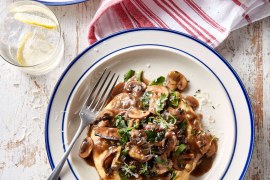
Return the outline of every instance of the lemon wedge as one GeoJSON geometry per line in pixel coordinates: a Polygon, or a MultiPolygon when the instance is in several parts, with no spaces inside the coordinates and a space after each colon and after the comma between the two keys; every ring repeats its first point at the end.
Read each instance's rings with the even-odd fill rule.
{"type": "Polygon", "coordinates": [[[56,23],[52,21],[49,19],[44,18],[33,14],[23,13],[15,13],[14,15],[14,19],[15,19],[26,24],[28,24],[30,25],[42,27],[48,29],[56,29],[57,27],[56,23]]]}

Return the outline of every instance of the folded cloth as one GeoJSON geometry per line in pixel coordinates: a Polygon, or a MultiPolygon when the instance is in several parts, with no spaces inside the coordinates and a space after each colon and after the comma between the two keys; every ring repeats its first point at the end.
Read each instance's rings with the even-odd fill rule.
{"type": "Polygon", "coordinates": [[[212,47],[218,46],[228,35],[232,31],[241,27],[270,15],[270,0],[102,0],[100,6],[95,15],[90,25],[89,36],[88,35],[89,43],[93,43],[98,40],[111,34],[116,32],[134,28],[153,27],[158,27],[176,30],[190,35],[205,42],[212,47]]]}

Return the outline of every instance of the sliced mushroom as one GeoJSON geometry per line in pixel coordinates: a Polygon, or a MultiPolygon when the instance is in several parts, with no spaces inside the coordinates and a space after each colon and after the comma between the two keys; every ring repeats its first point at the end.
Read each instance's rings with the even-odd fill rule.
{"type": "Polygon", "coordinates": [[[173,151],[177,143],[177,139],[175,133],[173,132],[166,132],[165,136],[166,140],[165,146],[165,150],[164,154],[165,152],[168,156],[172,150],[173,151]]]}
{"type": "Polygon", "coordinates": [[[199,102],[198,101],[195,97],[191,96],[186,96],[185,99],[188,104],[194,109],[195,109],[199,106],[199,102]]]}
{"type": "Polygon", "coordinates": [[[118,141],[120,138],[118,134],[118,128],[102,127],[96,127],[94,128],[95,134],[95,135],[107,140],[118,141]]]}
{"type": "Polygon", "coordinates": [[[130,142],[134,144],[136,144],[140,146],[147,143],[147,136],[144,130],[139,130],[133,129],[130,133],[130,142]]]}
{"type": "Polygon", "coordinates": [[[209,134],[203,131],[202,131],[196,135],[196,143],[202,155],[203,154],[204,154],[208,152],[212,144],[213,139],[212,135],[209,134]]]}
{"type": "Polygon", "coordinates": [[[112,109],[122,110],[126,110],[130,108],[131,107],[135,107],[137,106],[137,102],[135,97],[130,94],[126,93],[122,93],[118,94],[118,95],[114,97],[110,103],[112,109]]]}
{"type": "Polygon", "coordinates": [[[110,120],[114,118],[112,117],[114,117],[116,113],[115,110],[109,109],[104,109],[104,110],[100,112],[96,118],[97,121],[106,120],[110,120]]]}
{"type": "Polygon", "coordinates": [[[167,88],[163,86],[155,85],[151,85],[153,86],[148,86],[146,90],[148,93],[148,91],[152,93],[153,94],[159,95],[160,96],[162,94],[166,94],[167,97],[169,94],[169,92],[167,88]]]}
{"type": "Polygon", "coordinates": [[[110,127],[110,121],[108,120],[104,120],[106,121],[100,121],[97,126],[102,127],[110,127]]]}
{"type": "Polygon", "coordinates": [[[134,119],[142,119],[150,115],[150,112],[148,111],[144,111],[133,107],[129,109],[128,112],[128,117],[134,119]]]}
{"type": "Polygon", "coordinates": [[[140,162],[146,162],[150,160],[152,157],[153,159],[153,155],[150,155],[150,149],[151,151],[150,147],[141,147],[137,145],[130,145],[129,143],[129,156],[136,160],[140,162]]]}
{"type": "Polygon", "coordinates": [[[119,147],[112,147],[107,153],[104,158],[102,162],[102,167],[103,167],[106,174],[109,175],[113,170],[117,170],[120,166],[121,164],[122,163],[118,161],[119,157],[121,153],[121,146],[117,146],[119,147]]]}
{"type": "Polygon", "coordinates": [[[196,113],[192,110],[188,110],[187,112],[186,110],[186,119],[190,121],[193,121],[197,119],[197,117],[196,113]]]}
{"type": "Polygon", "coordinates": [[[167,108],[167,110],[171,116],[175,117],[176,118],[178,123],[183,121],[185,118],[185,113],[182,111],[178,109],[175,109],[171,107],[167,108]]]}
{"type": "Polygon", "coordinates": [[[93,139],[92,141],[91,137],[86,137],[83,141],[80,147],[80,151],[79,155],[81,158],[85,158],[89,157],[91,153],[94,146],[93,139]]]}
{"type": "Polygon", "coordinates": [[[143,82],[138,82],[140,81],[130,79],[130,80],[126,82],[124,89],[125,91],[130,93],[134,96],[136,97],[140,97],[144,92],[146,88],[146,84],[143,82]]]}
{"type": "Polygon", "coordinates": [[[184,75],[177,71],[171,71],[167,76],[166,81],[166,85],[170,90],[174,91],[178,88],[181,92],[182,91],[186,88],[188,83],[187,80],[184,75]]]}
{"type": "Polygon", "coordinates": [[[166,131],[165,137],[165,141],[164,146],[160,147],[158,147],[159,153],[161,154],[166,153],[164,154],[169,155],[171,151],[173,151],[177,143],[177,139],[175,133],[171,131],[167,132],[166,131]]]}

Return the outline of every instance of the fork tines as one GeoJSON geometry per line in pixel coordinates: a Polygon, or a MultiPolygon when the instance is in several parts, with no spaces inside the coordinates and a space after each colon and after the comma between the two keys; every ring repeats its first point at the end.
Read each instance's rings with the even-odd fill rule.
{"type": "Polygon", "coordinates": [[[95,112],[100,112],[106,104],[107,101],[110,96],[112,91],[118,80],[119,76],[119,74],[117,77],[115,73],[112,74],[111,71],[107,72],[106,73],[107,69],[105,69],[102,74],[97,81],[95,85],[87,99],[84,105],[84,107],[87,107],[90,111],[95,112]]]}

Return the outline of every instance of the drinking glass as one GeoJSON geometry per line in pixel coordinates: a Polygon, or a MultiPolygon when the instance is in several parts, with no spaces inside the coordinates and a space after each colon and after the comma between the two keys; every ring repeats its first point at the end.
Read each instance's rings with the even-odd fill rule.
{"type": "Polygon", "coordinates": [[[5,8],[0,14],[0,54],[5,61],[27,73],[34,75],[39,75],[47,73],[56,67],[62,59],[64,51],[64,44],[59,23],[56,17],[52,11],[44,5],[40,3],[32,1],[18,1],[5,8]]]}

